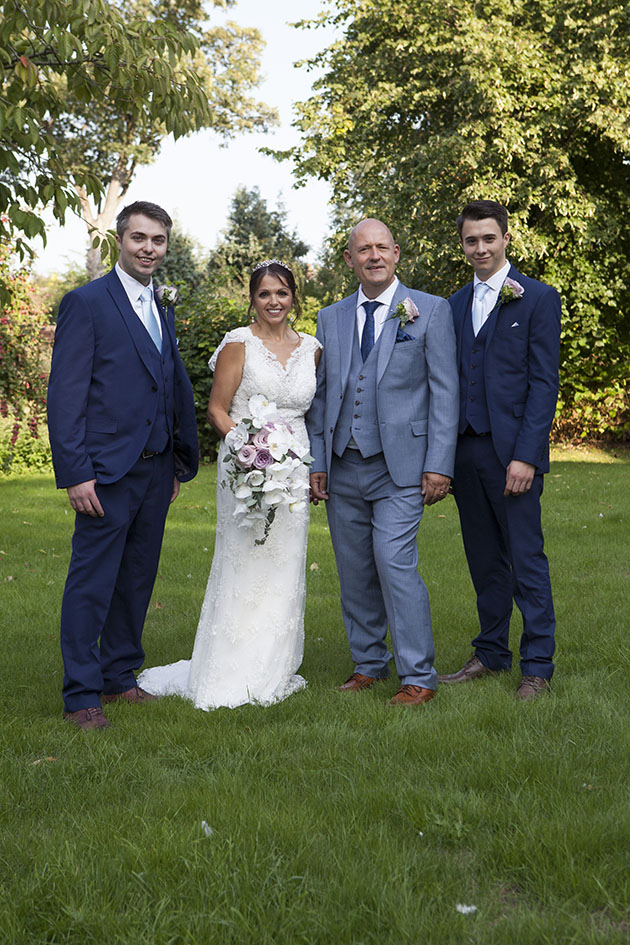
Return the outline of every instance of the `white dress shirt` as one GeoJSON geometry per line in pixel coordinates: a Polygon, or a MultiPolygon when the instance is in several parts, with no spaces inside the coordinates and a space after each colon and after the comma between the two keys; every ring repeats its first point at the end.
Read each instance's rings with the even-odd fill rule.
{"type": "Polygon", "coordinates": [[[399,283],[398,277],[394,277],[393,281],[377,298],[370,300],[365,294],[361,286],[359,286],[356,311],[357,327],[359,340],[359,344],[361,344],[363,330],[365,324],[366,316],[365,310],[363,307],[363,301],[377,301],[380,303],[378,308],[374,312],[374,338],[375,344],[381,333],[391,305],[392,300],[399,283]]]}
{"type": "MultiPolygon", "coordinates": [[[[504,266],[485,281],[488,288],[482,301],[482,309],[481,311],[482,319],[480,327],[484,324],[487,318],[497,304],[499,293],[509,272],[511,264],[508,260],[504,266]]],[[[475,273],[474,279],[473,294],[476,287],[481,281],[475,273]]]]}
{"type": "MultiPolygon", "coordinates": [[[[145,321],[140,298],[143,292],[147,287],[124,271],[118,261],[115,266],[115,270],[129,299],[131,305],[146,329],[150,331],[145,321]]],[[[156,305],[154,296],[152,291],[152,310],[159,328],[160,336],[163,339],[162,330],[161,319],[156,305]]],[[[148,287],[153,289],[151,280],[148,287]]]]}

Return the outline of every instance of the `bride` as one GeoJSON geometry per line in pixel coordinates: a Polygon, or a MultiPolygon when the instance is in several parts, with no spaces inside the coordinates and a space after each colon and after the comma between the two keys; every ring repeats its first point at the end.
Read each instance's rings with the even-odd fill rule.
{"type": "MultiPolygon", "coordinates": [[[[192,659],[143,671],[137,684],[154,695],[178,694],[191,699],[198,708],[234,707],[247,703],[269,705],[306,686],[306,681],[296,673],[302,660],[304,635],[305,564],[309,514],[308,503],[299,511],[279,507],[264,543],[257,543],[259,523],[244,527],[235,516],[237,501],[228,484],[225,436],[248,412],[248,401],[257,394],[276,404],[280,417],[289,422],[297,439],[308,448],[304,418],[315,392],[315,372],[322,346],[314,337],[294,331],[288,318],[293,307],[299,311],[295,280],[289,267],[277,260],[267,260],[256,265],[250,280],[250,310],[255,313],[251,326],[228,331],[208,365],[215,375],[208,407],[209,421],[222,438],[217,463],[217,528],[213,562],[197,630],[192,659]]],[[[308,469],[302,466],[306,490],[308,469]]]]}

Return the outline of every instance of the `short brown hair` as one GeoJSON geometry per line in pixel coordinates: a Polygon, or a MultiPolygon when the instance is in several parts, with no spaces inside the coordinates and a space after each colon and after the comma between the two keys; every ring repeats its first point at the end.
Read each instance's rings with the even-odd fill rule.
{"type": "Polygon", "coordinates": [[[494,201],[488,200],[478,200],[472,202],[465,207],[456,219],[459,234],[461,239],[463,225],[466,220],[471,221],[477,221],[489,218],[496,220],[504,236],[508,229],[508,211],[504,206],[494,201]]]}
{"type": "Polygon", "coordinates": [[[137,201],[127,206],[118,214],[116,222],[116,231],[119,238],[121,238],[128,227],[130,217],[135,214],[142,214],[162,224],[167,229],[167,238],[170,238],[173,222],[169,214],[157,204],[146,201],[137,201]]]}

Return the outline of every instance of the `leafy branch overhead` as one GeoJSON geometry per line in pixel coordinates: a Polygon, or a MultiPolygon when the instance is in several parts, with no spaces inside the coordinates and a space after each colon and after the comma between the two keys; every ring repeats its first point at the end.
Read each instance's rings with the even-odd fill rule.
{"type": "MultiPolygon", "coordinates": [[[[204,29],[204,6],[195,0],[118,3],[101,0],[37,0],[9,0],[2,4],[0,27],[0,214],[7,214],[0,226],[0,239],[19,229],[29,238],[46,233],[37,207],[49,203],[57,220],[63,221],[68,206],[80,212],[91,199],[99,213],[109,196],[115,208],[128,187],[136,167],[154,158],[161,140],[170,132],[177,138],[208,127],[225,136],[251,128],[265,128],[276,119],[273,111],[251,99],[247,91],[257,83],[261,40],[257,32],[229,24],[217,29],[204,29]]],[[[18,250],[27,250],[27,242],[19,237],[18,250]]],[[[225,7],[232,3],[215,0],[214,6],[225,7]]]]}

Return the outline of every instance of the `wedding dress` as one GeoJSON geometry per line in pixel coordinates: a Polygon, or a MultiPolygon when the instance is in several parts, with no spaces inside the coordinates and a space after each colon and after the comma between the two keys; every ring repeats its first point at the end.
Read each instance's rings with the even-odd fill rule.
{"type": "MultiPolygon", "coordinates": [[[[309,509],[291,512],[286,506],[278,509],[265,543],[256,546],[257,526],[239,526],[234,516],[235,498],[226,482],[225,445],[222,440],[217,461],[217,525],[213,562],[199,621],[192,659],[146,670],[138,678],[138,685],[155,695],[178,694],[192,700],[197,707],[206,710],[222,706],[234,707],[247,703],[269,705],[306,686],[306,681],[296,673],[302,661],[304,636],[305,572],[309,509]]],[[[300,333],[301,341],[284,367],[248,326],[227,333],[208,365],[214,371],[218,354],[227,343],[243,342],[246,348],[242,379],[231,404],[229,416],[237,422],[247,415],[249,397],[260,393],[276,404],[282,417],[290,423],[297,438],[308,447],[304,418],[315,392],[315,352],[321,346],[314,337],[300,333]]]]}

